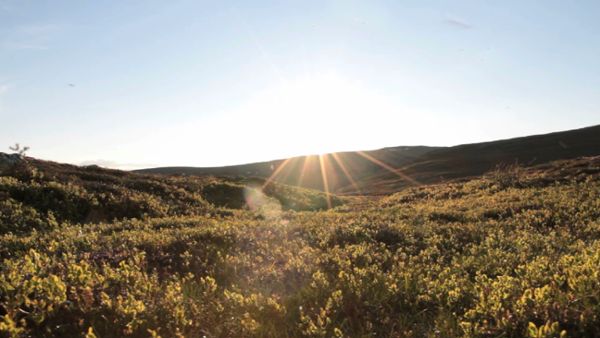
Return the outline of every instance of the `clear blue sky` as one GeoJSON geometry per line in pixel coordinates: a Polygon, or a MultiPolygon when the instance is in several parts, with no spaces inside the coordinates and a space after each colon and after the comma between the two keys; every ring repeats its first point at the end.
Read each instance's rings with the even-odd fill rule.
{"type": "Polygon", "coordinates": [[[78,164],[94,162],[120,168],[173,165],[211,166],[265,160],[309,153],[403,145],[451,145],[583,127],[600,123],[600,1],[449,1],[59,1],[0,0],[0,152],[16,141],[31,146],[30,156],[78,164]]]}

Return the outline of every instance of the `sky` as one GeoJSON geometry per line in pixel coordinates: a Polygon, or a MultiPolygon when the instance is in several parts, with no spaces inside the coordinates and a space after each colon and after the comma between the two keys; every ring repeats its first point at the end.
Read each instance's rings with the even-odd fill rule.
{"type": "Polygon", "coordinates": [[[17,142],[30,147],[28,156],[83,165],[90,164],[126,169],[160,166],[221,166],[336,151],[376,149],[389,146],[412,145],[447,146],[550,132],[600,124],[600,3],[596,1],[530,0],[366,1],[124,1],[0,0],[0,152],[17,142]]]}

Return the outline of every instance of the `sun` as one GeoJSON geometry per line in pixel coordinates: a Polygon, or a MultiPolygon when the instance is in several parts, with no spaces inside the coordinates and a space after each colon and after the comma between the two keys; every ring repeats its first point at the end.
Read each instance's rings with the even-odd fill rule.
{"type": "MultiPolygon", "coordinates": [[[[175,139],[180,143],[193,145],[202,152],[204,158],[209,158],[213,161],[209,166],[218,166],[257,162],[314,154],[323,154],[360,149],[373,149],[384,144],[395,144],[397,135],[408,138],[407,128],[397,122],[402,116],[393,100],[382,95],[372,87],[356,78],[331,71],[324,71],[279,79],[264,86],[248,92],[247,96],[221,110],[209,113],[199,112],[197,117],[177,123],[163,132],[164,138],[175,139]]],[[[190,148],[168,149],[157,142],[155,146],[170,154],[181,156],[190,148]]],[[[411,122],[418,118],[418,114],[409,118],[411,122]]]]}
{"type": "Polygon", "coordinates": [[[293,173],[297,174],[298,185],[302,185],[309,167],[317,167],[328,202],[331,207],[331,193],[330,184],[340,173],[357,191],[361,191],[351,169],[357,155],[414,184],[419,183],[405,175],[399,170],[365,152],[356,152],[353,158],[339,151],[365,148],[357,140],[369,138],[369,134],[379,132],[374,128],[367,128],[372,119],[378,119],[378,112],[385,111],[388,107],[383,106],[384,100],[363,86],[357,81],[353,81],[333,73],[324,73],[306,76],[289,81],[282,80],[278,85],[263,91],[246,107],[246,112],[252,112],[248,116],[259,118],[268,129],[268,134],[271,138],[266,145],[285,148],[284,157],[288,158],[280,163],[265,182],[263,188],[282,176],[286,177],[293,173]],[[290,158],[299,155],[311,155],[300,158],[290,158]]]}
{"type": "Polygon", "coordinates": [[[259,144],[258,149],[267,149],[276,153],[276,156],[286,157],[307,154],[323,154],[337,151],[364,148],[364,142],[372,138],[367,134],[377,132],[371,128],[367,128],[367,124],[374,124],[377,115],[390,110],[381,106],[382,99],[366,88],[358,81],[341,76],[333,72],[326,72],[307,75],[291,79],[282,79],[277,83],[257,92],[253,97],[237,109],[234,120],[241,125],[253,127],[253,139],[247,141],[259,144]]]}

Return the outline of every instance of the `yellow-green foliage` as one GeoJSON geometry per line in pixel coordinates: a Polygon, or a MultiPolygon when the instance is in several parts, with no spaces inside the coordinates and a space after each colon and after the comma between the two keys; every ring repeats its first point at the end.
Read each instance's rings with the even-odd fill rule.
{"type": "MultiPolygon", "coordinates": [[[[267,218],[247,209],[225,211],[210,207],[193,215],[171,211],[178,203],[166,197],[166,192],[190,197],[195,186],[199,192],[204,185],[192,178],[173,178],[151,187],[164,190],[156,196],[170,207],[143,218],[79,224],[54,220],[48,225],[54,214],[78,211],[70,205],[45,209],[12,196],[0,203],[3,224],[21,222],[14,229],[31,226],[39,231],[10,231],[0,235],[0,331],[3,336],[148,337],[567,337],[600,337],[600,178],[590,175],[550,182],[545,176],[518,173],[518,180],[490,176],[466,182],[414,188],[377,200],[356,198],[349,204],[322,212],[284,210],[267,218]],[[2,207],[13,211],[4,215],[2,207]]],[[[36,191],[53,185],[3,177],[3,185],[36,191]]],[[[75,203],[90,190],[61,185],[63,202],[75,203]]]]}
{"type": "Polygon", "coordinates": [[[324,193],[312,190],[275,183],[271,183],[262,189],[266,195],[271,196],[279,201],[284,209],[288,209],[300,211],[319,210],[323,210],[332,207],[336,207],[342,205],[343,203],[342,199],[334,195],[328,195],[324,193]]]}
{"type": "MultiPolygon", "coordinates": [[[[0,173],[0,234],[9,233],[22,233],[37,230],[43,231],[55,228],[62,223],[97,223],[130,218],[145,219],[172,216],[188,216],[227,213],[223,208],[242,209],[248,208],[246,200],[248,189],[264,190],[260,187],[251,187],[243,182],[209,177],[170,177],[136,174],[94,167],[84,168],[33,160],[24,160],[7,173],[0,173]]],[[[319,210],[328,208],[326,195],[320,192],[272,183],[263,192],[277,204],[279,208],[295,210],[319,210]]],[[[330,196],[331,207],[342,204],[341,198],[330,196]]]]}

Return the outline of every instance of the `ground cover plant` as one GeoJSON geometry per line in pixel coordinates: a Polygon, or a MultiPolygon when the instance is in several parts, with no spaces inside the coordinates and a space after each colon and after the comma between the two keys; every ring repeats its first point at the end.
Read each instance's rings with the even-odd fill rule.
{"type": "Polygon", "coordinates": [[[212,177],[162,176],[135,174],[92,167],[84,168],[26,159],[0,175],[0,335],[10,337],[373,337],[600,337],[600,157],[557,162],[534,168],[499,168],[479,178],[410,188],[385,197],[328,197],[335,202],[327,209],[326,194],[280,185],[262,188],[261,184],[212,177]]]}

